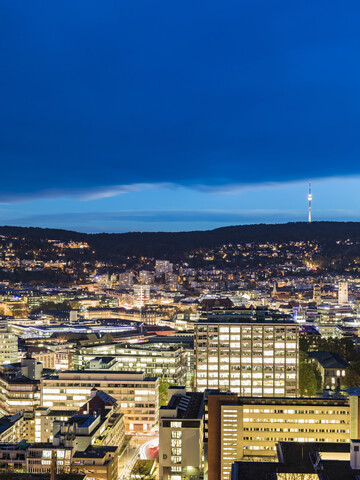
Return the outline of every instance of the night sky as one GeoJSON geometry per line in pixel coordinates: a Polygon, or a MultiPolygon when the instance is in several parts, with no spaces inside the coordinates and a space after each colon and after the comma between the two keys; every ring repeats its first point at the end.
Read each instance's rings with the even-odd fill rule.
{"type": "Polygon", "coordinates": [[[29,0],[0,0],[0,153],[1,159],[0,224],[64,228],[90,232],[178,230],[206,229],[233,224],[307,220],[307,184],[313,183],[313,220],[360,220],[360,1],[225,0],[183,1],[66,0],[62,2],[29,0]]]}

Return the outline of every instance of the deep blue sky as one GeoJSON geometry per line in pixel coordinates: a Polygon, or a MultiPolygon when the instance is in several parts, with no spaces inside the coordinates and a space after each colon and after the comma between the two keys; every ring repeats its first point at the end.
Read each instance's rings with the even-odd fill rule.
{"type": "Polygon", "coordinates": [[[272,222],[306,219],[307,180],[314,183],[314,219],[360,220],[359,180],[360,168],[360,54],[360,1],[316,0],[295,3],[284,0],[128,1],[68,0],[63,2],[18,0],[13,2],[0,0],[0,151],[2,170],[0,196],[0,224],[38,225],[92,231],[160,230],[199,229],[237,223],[272,222]]]}

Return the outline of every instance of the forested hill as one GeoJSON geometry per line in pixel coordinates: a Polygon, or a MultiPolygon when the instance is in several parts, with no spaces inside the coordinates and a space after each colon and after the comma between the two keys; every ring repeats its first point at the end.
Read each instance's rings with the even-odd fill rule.
{"type": "Polygon", "coordinates": [[[229,244],[268,242],[309,241],[315,240],[325,246],[331,247],[337,241],[352,240],[354,248],[360,240],[360,222],[314,222],[310,224],[302,222],[282,224],[265,224],[234,226],[225,227],[207,231],[196,231],[171,233],[167,232],[143,233],[138,232],[110,234],[105,233],[95,234],[88,234],[65,230],[4,226],[0,227],[0,235],[23,238],[29,241],[39,242],[44,239],[51,239],[63,241],[80,241],[87,242],[95,252],[97,258],[110,258],[128,256],[142,256],[162,258],[180,256],[185,253],[201,249],[209,249],[229,244]]]}

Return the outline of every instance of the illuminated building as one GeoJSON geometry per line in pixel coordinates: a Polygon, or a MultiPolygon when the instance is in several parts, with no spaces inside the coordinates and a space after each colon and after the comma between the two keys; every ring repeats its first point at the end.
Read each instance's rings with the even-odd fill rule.
{"type": "Polygon", "coordinates": [[[120,274],[119,275],[119,282],[120,286],[122,286],[126,288],[131,288],[133,285],[133,273],[125,272],[120,274]]]}
{"type": "Polygon", "coordinates": [[[318,351],[320,352],[308,352],[308,355],[311,361],[315,364],[319,371],[321,375],[322,381],[322,389],[340,389],[343,383],[346,369],[349,365],[339,354],[328,352],[318,351]]]}
{"type": "Polygon", "coordinates": [[[341,305],[348,303],[348,282],[344,281],[340,282],[339,281],[338,290],[338,303],[341,305]]]}
{"type": "Polygon", "coordinates": [[[158,378],[150,378],[139,372],[117,372],[96,370],[98,371],[75,371],[61,372],[57,375],[49,375],[41,378],[41,406],[57,410],[76,409],[85,403],[90,396],[93,387],[102,390],[115,398],[118,402],[124,415],[126,432],[148,432],[158,421],[158,394],[159,382],[158,378]]]}
{"type": "Polygon", "coordinates": [[[98,355],[99,348],[95,348],[95,353],[91,353],[91,348],[85,347],[78,349],[74,357],[76,368],[81,369],[99,370],[101,368],[119,371],[129,371],[144,372],[146,376],[163,378],[172,383],[175,383],[180,385],[186,382],[187,365],[189,353],[180,346],[167,345],[159,343],[155,344],[120,344],[110,345],[108,351],[114,353],[110,356],[106,356],[106,345],[102,346],[101,351],[102,355],[98,355]]]}
{"type": "Polygon", "coordinates": [[[203,468],[203,413],[204,409],[203,398],[203,393],[186,392],[184,387],[171,387],[168,392],[169,398],[168,406],[160,408],[159,421],[159,477],[163,480],[181,480],[189,478],[194,480],[202,478],[203,468]]]}
{"type": "Polygon", "coordinates": [[[219,389],[223,391],[230,391],[246,396],[273,397],[296,396],[298,392],[299,348],[299,326],[292,321],[284,319],[275,321],[268,320],[259,316],[243,318],[239,315],[212,315],[198,321],[195,325],[194,345],[195,349],[195,387],[198,392],[207,389],[219,389]]]}
{"type": "Polygon", "coordinates": [[[42,407],[37,407],[34,413],[35,421],[34,438],[24,438],[29,442],[38,442],[36,443],[53,442],[53,428],[54,422],[67,421],[74,415],[77,413],[77,410],[70,411],[58,410],[51,410],[50,408],[42,407]]]}
{"type": "Polygon", "coordinates": [[[321,299],[321,285],[317,284],[316,283],[313,287],[313,301],[318,304],[320,304],[322,300],[321,299]]]}
{"type": "Polygon", "coordinates": [[[173,271],[173,264],[170,262],[166,260],[156,260],[155,263],[155,276],[158,278],[168,273],[172,273],[173,271]]]}
{"type": "Polygon", "coordinates": [[[310,398],[252,398],[240,397],[230,394],[209,394],[205,418],[207,423],[206,434],[208,445],[208,480],[229,480],[232,463],[237,460],[248,459],[253,461],[259,459],[274,458],[276,454],[276,444],[281,441],[292,442],[327,442],[348,443],[350,439],[350,408],[348,400],[342,400],[310,398]]]}
{"type": "Polygon", "coordinates": [[[134,288],[134,307],[137,308],[141,308],[143,307],[149,302],[150,298],[150,287],[147,285],[135,285],[134,288]]]}
{"type": "Polygon", "coordinates": [[[42,365],[30,358],[25,358],[18,367],[13,367],[12,365],[0,367],[0,413],[5,414],[13,414],[25,410],[33,410],[40,405],[40,379],[42,371],[42,365]]]}
{"type": "Polygon", "coordinates": [[[0,365],[9,364],[13,363],[18,361],[18,337],[9,331],[7,325],[6,321],[2,320],[0,324],[0,365]]]}
{"type": "Polygon", "coordinates": [[[154,273],[149,271],[143,270],[142,269],[139,273],[139,283],[143,284],[144,285],[152,285],[154,282],[154,273]]]}

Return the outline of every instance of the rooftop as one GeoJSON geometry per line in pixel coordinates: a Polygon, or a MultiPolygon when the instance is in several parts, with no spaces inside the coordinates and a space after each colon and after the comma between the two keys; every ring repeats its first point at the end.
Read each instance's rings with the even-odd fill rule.
{"type": "Polygon", "coordinates": [[[328,352],[322,351],[314,351],[308,353],[309,358],[313,358],[317,360],[323,368],[340,369],[345,369],[349,365],[347,361],[342,358],[339,354],[335,353],[328,352]]]}
{"type": "Polygon", "coordinates": [[[173,409],[177,409],[177,418],[186,419],[193,419],[200,418],[202,414],[203,401],[204,397],[203,393],[197,392],[186,392],[186,394],[174,394],[171,398],[167,406],[160,407],[163,412],[167,409],[171,410],[173,409]]]}

